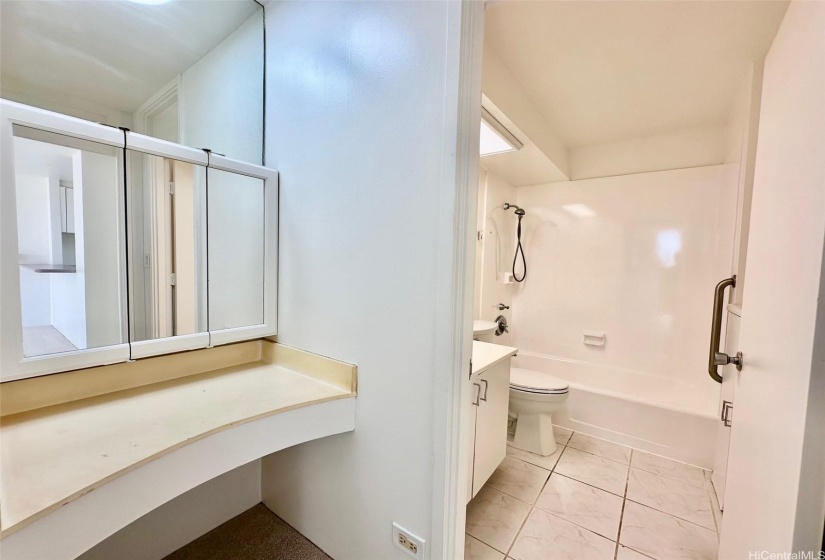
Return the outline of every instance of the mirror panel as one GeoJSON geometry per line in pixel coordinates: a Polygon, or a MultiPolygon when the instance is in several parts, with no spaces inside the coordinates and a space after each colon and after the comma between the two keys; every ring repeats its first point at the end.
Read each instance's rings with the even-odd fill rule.
{"type": "Polygon", "coordinates": [[[206,213],[205,196],[206,168],[200,165],[127,149],[129,253],[131,341],[136,342],[207,332],[206,299],[206,213]]]}
{"type": "Polygon", "coordinates": [[[98,143],[15,125],[13,141],[18,248],[24,357],[32,357],[114,345],[126,342],[123,273],[124,265],[122,204],[123,194],[123,162],[122,149],[98,143]]]}
{"type": "Polygon", "coordinates": [[[264,180],[236,173],[210,168],[208,172],[208,253],[209,329],[215,331],[238,327],[264,324],[265,216],[264,180]]]}

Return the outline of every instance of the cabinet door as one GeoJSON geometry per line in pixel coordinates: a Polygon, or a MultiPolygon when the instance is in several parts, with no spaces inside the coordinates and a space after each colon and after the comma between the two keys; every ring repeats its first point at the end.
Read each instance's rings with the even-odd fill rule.
{"type": "Polygon", "coordinates": [[[493,473],[506,456],[510,361],[510,359],[487,370],[479,375],[478,381],[481,385],[481,393],[476,413],[476,426],[475,449],[473,480],[473,495],[477,494],[480,489],[493,473]]]}
{"type": "Polygon", "coordinates": [[[476,379],[471,385],[471,403],[468,422],[470,429],[469,435],[470,435],[469,441],[464,442],[468,445],[467,478],[467,503],[475,496],[474,487],[474,479],[473,475],[474,469],[477,410],[480,401],[479,399],[481,386],[476,379]]]}

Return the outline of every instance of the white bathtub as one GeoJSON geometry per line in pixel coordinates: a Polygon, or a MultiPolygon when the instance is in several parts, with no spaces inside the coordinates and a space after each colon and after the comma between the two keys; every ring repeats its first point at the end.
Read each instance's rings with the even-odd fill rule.
{"type": "Polygon", "coordinates": [[[553,423],[590,435],[709,469],[713,467],[717,428],[716,409],[719,395],[717,387],[698,387],[647,374],[581,362],[567,360],[520,351],[513,363],[513,367],[544,372],[565,380],[571,385],[566,408],[553,415],[553,423]]]}

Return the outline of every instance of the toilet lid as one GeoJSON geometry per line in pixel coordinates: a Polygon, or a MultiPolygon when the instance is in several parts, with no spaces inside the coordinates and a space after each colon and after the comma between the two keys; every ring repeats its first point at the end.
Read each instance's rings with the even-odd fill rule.
{"type": "Polygon", "coordinates": [[[514,389],[533,393],[552,394],[564,393],[568,392],[569,385],[566,381],[545,373],[536,371],[518,368],[511,368],[510,375],[510,387],[514,389]]]}

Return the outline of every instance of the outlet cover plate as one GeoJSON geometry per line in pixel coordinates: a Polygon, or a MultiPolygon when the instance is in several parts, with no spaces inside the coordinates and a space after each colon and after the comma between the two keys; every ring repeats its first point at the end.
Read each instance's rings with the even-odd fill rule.
{"type": "Polygon", "coordinates": [[[425,547],[426,541],[415,535],[394,522],[392,526],[392,532],[393,544],[398,548],[402,550],[411,557],[420,560],[425,559],[425,547]]]}

